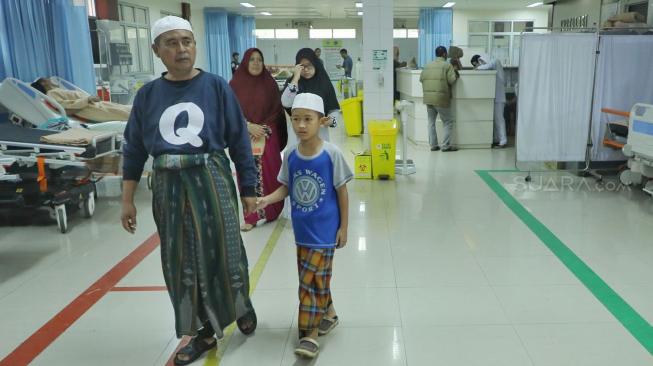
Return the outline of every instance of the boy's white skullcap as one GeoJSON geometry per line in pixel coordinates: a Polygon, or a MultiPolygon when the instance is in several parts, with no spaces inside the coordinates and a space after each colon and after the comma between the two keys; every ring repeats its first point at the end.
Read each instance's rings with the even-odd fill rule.
{"type": "Polygon", "coordinates": [[[182,18],[175,16],[166,16],[156,21],[152,28],[152,39],[156,40],[157,37],[166,32],[174,30],[185,30],[190,31],[192,34],[193,32],[191,25],[188,21],[182,18]]]}
{"type": "Polygon", "coordinates": [[[324,115],[324,106],[323,99],[319,96],[315,94],[309,93],[299,93],[295,98],[292,107],[293,110],[298,108],[307,109],[315,111],[324,115]]]}

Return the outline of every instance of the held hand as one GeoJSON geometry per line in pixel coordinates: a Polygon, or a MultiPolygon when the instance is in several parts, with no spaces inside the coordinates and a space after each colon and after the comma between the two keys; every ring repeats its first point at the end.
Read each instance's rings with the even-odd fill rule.
{"type": "Polygon", "coordinates": [[[247,125],[248,131],[252,138],[255,139],[264,138],[265,136],[265,131],[263,127],[259,125],[254,123],[248,122],[247,125]]]}
{"type": "Polygon", "coordinates": [[[256,209],[256,197],[241,197],[241,201],[243,206],[243,211],[245,215],[247,215],[255,211],[256,209]]]}
{"type": "Polygon", "coordinates": [[[122,208],[121,220],[123,228],[129,233],[134,234],[136,230],[137,224],[136,218],[137,212],[135,205],[132,203],[123,203],[122,208]]]}
{"type": "Polygon", "coordinates": [[[340,228],[337,232],[336,241],[336,248],[340,249],[341,248],[345,247],[347,243],[347,230],[345,229],[340,228]]]}
{"type": "Polygon", "coordinates": [[[256,205],[256,209],[259,210],[265,209],[269,204],[269,200],[267,199],[267,195],[266,197],[261,197],[257,200],[256,205]]]}
{"type": "Polygon", "coordinates": [[[259,197],[257,201],[256,202],[256,208],[257,210],[261,210],[269,206],[270,205],[270,201],[267,196],[263,197],[259,197]]]}

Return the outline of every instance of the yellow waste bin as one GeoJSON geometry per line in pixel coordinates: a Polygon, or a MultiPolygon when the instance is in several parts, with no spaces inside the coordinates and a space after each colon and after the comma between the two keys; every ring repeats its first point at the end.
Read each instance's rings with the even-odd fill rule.
{"type": "Polygon", "coordinates": [[[394,179],[395,175],[395,158],[396,146],[397,124],[395,119],[383,121],[370,121],[368,125],[370,136],[370,149],[372,156],[372,170],[374,179],[394,179]]]}
{"type": "Polygon", "coordinates": [[[362,98],[354,97],[355,98],[344,99],[340,104],[343,115],[345,126],[345,130],[348,136],[357,136],[362,134],[362,98]]]}

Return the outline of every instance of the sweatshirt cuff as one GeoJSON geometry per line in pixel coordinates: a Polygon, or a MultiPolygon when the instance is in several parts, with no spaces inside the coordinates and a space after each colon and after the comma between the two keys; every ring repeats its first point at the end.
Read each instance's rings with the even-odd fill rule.
{"type": "Polygon", "coordinates": [[[256,191],[254,186],[242,186],[240,190],[240,196],[243,197],[256,197],[256,191]]]}

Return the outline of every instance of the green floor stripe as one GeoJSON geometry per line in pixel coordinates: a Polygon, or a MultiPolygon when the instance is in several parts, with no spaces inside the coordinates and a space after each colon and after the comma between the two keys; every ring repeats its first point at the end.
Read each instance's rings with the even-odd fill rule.
{"type": "Polygon", "coordinates": [[[552,232],[523,206],[495,179],[490,174],[497,171],[480,170],[476,172],[504,203],[556,256],[615,317],[635,338],[649,353],[653,355],[653,327],[634,309],[625,301],[585,263],[552,232]]]}

